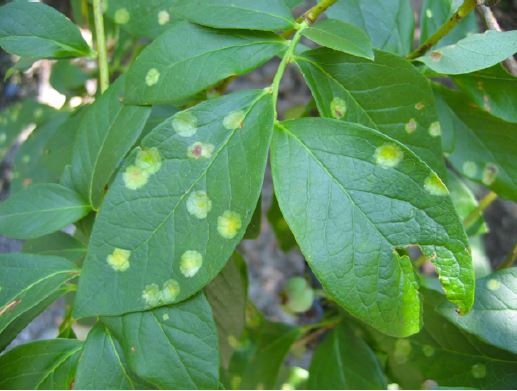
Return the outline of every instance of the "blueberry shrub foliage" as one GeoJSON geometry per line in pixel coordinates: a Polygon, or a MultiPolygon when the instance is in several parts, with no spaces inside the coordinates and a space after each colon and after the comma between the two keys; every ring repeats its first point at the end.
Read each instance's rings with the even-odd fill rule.
{"type": "Polygon", "coordinates": [[[68,98],[60,111],[26,99],[0,112],[0,159],[19,138],[20,131],[31,124],[37,127],[16,153],[9,198],[0,204],[0,235],[25,241],[21,252],[0,255],[0,365],[0,388],[55,389],[140,389],[385,388],[394,383],[404,388],[436,387],[509,388],[517,386],[517,273],[511,253],[495,272],[479,264],[479,236],[488,232],[482,213],[496,197],[517,201],[517,80],[505,67],[517,50],[517,31],[480,30],[475,11],[492,12],[479,0],[424,0],[418,19],[409,0],[325,0],[305,6],[294,0],[72,0],[68,17],[42,2],[10,1],[0,8],[0,47],[19,60],[6,76],[14,78],[40,59],[52,60],[51,85],[68,98]],[[274,198],[268,215],[282,249],[299,248],[313,275],[291,279],[285,287],[285,309],[295,314],[307,312],[316,300],[324,309],[317,321],[299,326],[269,321],[247,299],[246,260],[235,250],[241,240],[256,238],[260,228],[262,179],[269,164],[273,178],[274,198]],[[18,333],[55,300],[64,295],[67,309],[56,339],[33,341],[7,349],[18,333]],[[313,97],[307,106],[286,120],[276,111],[282,79],[288,66],[301,73],[313,97]],[[278,65],[274,78],[261,89],[226,92],[229,82],[271,61],[278,65]],[[288,364],[287,355],[301,356],[308,346],[315,353],[306,369],[288,364]],[[478,202],[472,191],[473,186],[484,187],[487,195],[478,202]],[[77,338],[76,324],[88,325],[88,336],[77,338]],[[97,78],[97,93],[84,87],[97,78]]]}

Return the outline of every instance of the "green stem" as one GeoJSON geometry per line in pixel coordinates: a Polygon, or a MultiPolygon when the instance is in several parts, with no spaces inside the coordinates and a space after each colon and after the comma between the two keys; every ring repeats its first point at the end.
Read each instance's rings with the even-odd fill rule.
{"type": "Polygon", "coordinates": [[[480,201],[478,206],[470,212],[464,220],[464,226],[466,230],[473,224],[474,224],[481,215],[483,211],[497,199],[497,194],[492,191],[480,200],[480,201]]]}
{"type": "Polygon", "coordinates": [[[99,75],[100,85],[100,89],[101,93],[107,89],[109,85],[109,73],[107,57],[106,40],[105,36],[104,27],[102,7],[102,0],[93,0],[93,8],[96,36],[98,59],[99,75]]]}
{"type": "Polygon", "coordinates": [[[512,250],[505,259],[497,268],[497,270],[499,270],[512,267],[513,264],[517,258],[517,243],[516,243],[513,248],[512,250]]]}
{"type": "Polygon", "coordinates": [[[415,50],[406,57],[409,59],[414,59],[423,55],[462,21],[470,12],[474,10],[477,4],[477,0],[464,0],[463,4],[457,10],[439,29],[415,50]]]}
{"type": "MultiPolygon", "coordinates": [[[[321,0],[320,2],[308,10],[298,18],[297,18],[296,22],[299,24],[305,22],[308,24],[312,24],[317,20],[319,16],[338,0],[321,0]]],[[[283,37],[287,37],[296,31],[296,29],[292,29],[287,31],[282,34],[283,37]]]]}
{"type": "Polygon", "coordinates": [[[289,45],[280,63],[274,78],[271,86],[273,101],[275,109],[275,119],[277,119],[276,105],[281,81],[284,74],[287,66],[292,59],[295,49],[301,38],[303,30],[309,26],[306,22],[302,22],[298,27],[298,29],[292,40],[289,41],[289,45]]]}

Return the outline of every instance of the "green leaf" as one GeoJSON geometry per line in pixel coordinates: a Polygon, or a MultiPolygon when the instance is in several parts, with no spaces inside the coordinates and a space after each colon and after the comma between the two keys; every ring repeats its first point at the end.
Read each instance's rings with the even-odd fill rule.
{"type": "Polygon", "coordinates": [[[444,139],[444,149],[448,154],[448,159],[457,170],[470,179],[483,184],[503,197],[517,200],[517,161],[515,157],[517,153],[517,124],[505,122],[467,103],[469,98],[463,94],[443,88],[437,88],[437,100],[442,127],[447,133],[444,139]]]}
{"type": "Polygon", "coordinates": [[[117,25],[135,37],[143,37],[153,39],[157,37],[169,28],[172,22],[178,20],[178,15],[175,11],[174,6],[179,0],[110,0],[107,4],[105,15],[109,18],[117,25]]]}
{"type": "Polygon", "coordinates": [[[0,204],[0,234],[11,238],[22,239],[33,239],[57,231],[87,215],[90,209],[76,192],[57,184],[37,184],[17,193],[0,204]]]}
{"type": "Polygon", "coordinates": [[[70,114],[62,112],[55,114],[52,118],[34,130],[29,137],[20,147],[16,154],[13,173],[13,179],[11,183],[11,190],[13,194],[22,189],[26,188],[31,185],[37,183],[57,182],[61,176],[64,165],[60,167],[59,166],[51,167],[45,163],[49,155],[50,148],[54,148],[48,144],[49,142],[67,120],[70,114]]]}
{"type": "Polygon", "coordinates": [[[275,34],[263,32],[227,31],[219,31],[191,24],[187,22],[178,22],[143,50],[128,72],[126,83],[126,102],[132,104],[176,103],[186,99],[228,77],[245,73],[261,65],[285,49],[285,41],[275,34]],[[191,77],[194,73],[197,77],[191,77]]]}
{"type": "Polygon", "coordinates": [[[386,389],[386,383],[380,363],[372,350],[359,336],[355,335],[353,330],[345,324],[341,324],[328,334],[315,351],[311,362],[308,389],[386,389]]]}
{"type": "Polygon", "coordinates": [[[52,67],[52,71],[50,77],[50,83],[54,89],[65,95],[73,96],[84,91],[84,85],[87,80],[92,78],[76,64],[66,60],[62,60],[56,62],[52,67]]]}
{"type": "Polygon", "coordinates": [[[472,34],[452,45],[446,46],[429,52],[424,56],[417,58],[434,71],[443,74],[462,74],[469,73],[490,67],[500,62],[513,55],[517,50],[517,30],[504,32],[488,30],[481,34],[472,34]]]}
{"type": "Polygon", "coordinates": [[[476,281],[475,303],[471,312],[464,316],[460,316],[444,302],[438,309],[440,313],[461,329],[478,337],[485,342],[502,349],[517,354],[517,268],[509,268],[494,273],[476,281]]]}
{"type": "MultiPolygon", "coordinates": [[[[462,3],[462,0],[424,0],[421,10],[420,21],[420,42],[423,43],[441,27],[456,11],[462,3]]],[[[459,40],[464,38],[471,33],[477,33],[479,29],[475,13],[471,12],[444,37],[435,45],[439,47],[455,43],[459,40]]]]}
{"type": "Polygon", "coordinates": [[[413,13],[409,0],[370,0],[366,2],[361,0],[339,0],[326,12],[330,18],[337,19],[354,25],[367,32],[371,39],[375,48],[379,48],[391,52],[401,54],[407,54],[411,49],[413,42],[414,20],[413,13]]]}
{"type": "Polygon", "coordinates": [[[359,123],[378,130],[396,139],[408,147],[421,158],[443,178],[446,174],[440,143],[441,132],[435,107],[434,98],[428,80],[423,76],[407,61],[397,56],[379,51],[375,51],[375,62],[326,49],[318,49],[305,52],[295,59],[300,67],[316,101],[321,116],[359,123]]]}
{"type": "Polygon", "coordinates": [[[402,336],[418,332],[421,325],[418,287],[409,257],[399,256],[396,250],[419,244],[424,254],[431,256],[449,299],[458,306],[461,312],[467,312],[473,304],[474,277],[467,239],[450,199],[447,189],[436,174],[407,148],[375,130],[351,123],[319,118],[283,122],[274,132],[272,147],[272,171],[275,191],[280,207],[296,238],[298,243],[310,266],[324,287],[335,300],[353,315],[389,335],[402,336]]]}
{"type": "Polygon", "coordinates": [[[72,174],[75,189],[86,198],[94,209],[98,209],[103,199],[109,181],[127,153],[138,138],[150,113],[150,108],[123,105],[120,101],[124,87],[124,77],[114,83],[109,89],[90,106],[86,108],[86,112],[81,119],[73,151],[72,174]]]}
{"type": "MultiPolygon", "coordinates": [[[[460,219],[462,221],[474,210],[479,206],[475,196],[466,184],[452,171],[448,171],[446,183],[450,193],[453,204],[460,219]]],[[[488,228],[481,214],[478,219],[469,227],[465,227],[469,236],[481,235],[488,232],[488,228]]]]}
{"type": "Polygon", "coordinates": [[[424,382],[430,380],[443,388],[462,387],[481,389],[506,389],[514,387],[517,381],[517,355],[496,348],[484,343],[474,336],[460,329],[454,324],[439,314],[434,308],[445,301],[442,296],[435,292],[425,292],[424,301],[424,329],[417,335],[407,339],[394,339],[378,334],[374,334],[378,344],[377,349],[387,354],[387,367],[391,379],[404,389],[417,389],[425,386],[424,382]]]}
{"type": "Polygon", "coordinates": [[[82,345],[82,342],[72,339],[54,339],[52,340],[43,340],[31,342],[18,346],[0,356],[0,389],[71,389],[74,377],[75,369],[82,345]]]}
{"type": "Polygon", "coordinates": [[[247,299],[247,273],[245,261],[239,253],[235,252],[221,272],[205,289],[206,296],[211,306],[214,319],[217,326],[221,359],[221,365],[225,368],[227,368],[235,347],[241,336],[245,326],[245,314],[247,299]]]}
{"type": "Polygon", "coordinates": [[[38,2],[12,2],[0,8],[0,45],[5,51],[22,57],[41,58],[59,58],[78,57],[90,55],[91,51],[88,45],[83,39],[79,30],[69,19],[53,8],[38,2]]]}
{"type": "Polygon", "coordinates": [[[161,388],[170,389],[216,389],[218,385],[219,355],[217,347],[217,333],[216,328],[209,305],[203,294],[199,294],[189,300],[175,305],[143,312],[130,313],[119,317],[105,318],[101,319],[111,330],[121,344],[130,367],[135,374],[144,380],[161,388]]]}
{"type": "Polygon", "coordinates": [[[325,19],[304,30],[302,34],[311,40],[323,46],[356,56],[373,60],[374,56],[372,44],[368,35],[361,29],[352,24],[346,23],[333,19],[325,19]]]}
{"type": "Polygon", "coordinates": [[[259,236],[261,231],[262,217],[262,198],[260,196],[256,206],[249,225],[248,226],[245,234],[243,239],[251,239],[249,240],[257,239],[259,236]]]}
{"type": "Polygon", "coordinates": [[[109,330],[105,325],[98,323],[88,334],[78,365],[74,385],[74,389],[112,389],[116,390],[137,389],[141,389],[142,385],[134,377],[130,372],[121,348],[118,342],[114,339],[109,330]]]}
{"type": "Polygon", "coordinates": [[[270,208],[268,211],[267,216],[269,222],[272,228],[279,246],[282,251],[287,252],[297,246],[296,240],[283,216],[281,211],[275,194],[273,194],[272,201],[270,208]]]}
{"type": "Polygon", "coordinates": [[[55,114],[55,110],[48,106],[40,104],[31,99],[27,99],[20,102],[15,103],[9,106],[0,112],[0,162],[4,159],[5,155],[9,150],[21,132],[30,126],[38,125],[42,124],[55,114]]]}
{"type": "Polygon", "coordinates": [[[255,209],[261,190],[272,130],[273,112],[271,95],[263,90],[238,93],[207,101],[173,116],[151,132],[129,156],[110,189],[95,223],[79,287],[75,309],[77,316],[102,315],[115,315],[184,300],[198,291],[219,273],[243,236],[255,209]],[[146,301],[141,294],[150,286],[157,286],[164,292],[167,284],[179,284],[173,295],[146,301]]]}
{"type": "Polygon", "coordinates": [[[454,76],[453,80],[480,108],[489,113],[508,122],[517,123],[517,78],[508,73],[502,66],[498,65],[491,68],[470,74],[454,76]]]}
{"type": "Polygon", "coordinates": [[[0,254],[0,350],[7,346],[28,323],[66,290],[66,283],[77,276],[78,270],[75,265],[63,258],[47,256],[13,253],[13,254],[0,254]]]}
{"type": "Polygon", "coordinates": [[[287,324],[271,322],[259,315],[260,319],[248,331],[248,338],[238,348],[233,355],[230,363],[229,372],[231,377],[232,389],[273,389],[283,363],[292,345],[300,335],[300,330],[287,324]]]}
{"type": "Polygon", "coordinates": [[[50,255],[62,257],[72,261],[76,261],[82,259],[86,254],[86,248],[82,243],[73,237],[62,232],[55,232],[55,233],[31,240],[25,241],[21,250],[25,253],[44,255],[50,255]]]}
{"type": "Polygon", "coordinates": [[[181,2],[174,8],[180,15],[195,23],[211,27],[224,29],[229,28],[273,31],[286,30],[294,27],[294,20],[289,8],[283,0],[264,0],[260,1],[250,0],[190,0],[187,2],[181,2]]]}

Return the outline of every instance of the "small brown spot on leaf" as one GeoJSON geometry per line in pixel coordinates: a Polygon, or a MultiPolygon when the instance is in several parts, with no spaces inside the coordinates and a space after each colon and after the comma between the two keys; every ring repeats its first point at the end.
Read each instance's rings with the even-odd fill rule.
{"type": "Polygon", "coordinates": [[[440,61],[442,57],[442,53],[438,51],[432,51],[430,55],[431,59],[436,62],[440,61]]]}
{"type": "Polygon", "coordinates": [[[0,317],[9,311],[13,310],[17,305],[21,303],[21,301],[20,299],[16,299],[7,304],[3,307],[0,310],[0,317]]]}

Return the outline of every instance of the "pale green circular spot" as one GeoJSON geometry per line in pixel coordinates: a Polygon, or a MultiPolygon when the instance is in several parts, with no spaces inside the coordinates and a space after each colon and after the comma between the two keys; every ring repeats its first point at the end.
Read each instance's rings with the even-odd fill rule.
{"type": "Polygon", "coordinates": [[[229,130],[234,130],[240,128],[242,128],[245,117],[245,112],[241,110],[239,111],[234,111],[225,116],[223,120],[223,127],[229,130]]]}
{"type": "Polygon", "coordinates": [[[441,134],[441,126],[439,122],[437,121],[432,123],[431,123],[429,127],[429,134],[433,137],[439,137],[441,134]]]}
{"type": "Polygon", "coordinates": [[[203,219],[207,217],[208,214],[212,208],[212,202],[205,191],[193,191],[189,196],[186,203],[187,209],[189,213],[199,219],[203,219]]]}
{"type": "Polygon", "coordinates": [[[143,170],[139,167],[135,165],[131,165],[126,168],[123,174],[123,180],[126,187],[131,190],[136,190],[144,186],[148,181],[149,177],[149,173],[143,170]]]}
{"type": "Polygon", "coordinates": [[[218,218],[217,230],[222,237],[226,239],[231,239],[235,237],[242,226],[241,218],[239,214],[235,212],[227,210],[220,216],[218,218]]]}
{"type": "Polygon", "coordinates": [[[405,124],[405,128],[406,132],[410,134],[414,132],[417,128],[417,123],[415,119],[413,118],[412,118],[405,124]]]}
{"type": "Polygon", "coordinates": [[[156,147],[154,147],[147,149],[143,149],[138,151],[137,156],[134,164],[148,174],[151,175],[155,174],[161,167],[162,161],[160,153],[156,147]]]}
{"type": "Polygon", "coordinates": [[[177,134],[183,137],[190,137],[196,134],[197,130],[197,125],[198,121],[194,114],[189,111],[183,111],[176,114],[172,120],[172,124],[173,128],[177,134]]]}
{"type": "Polygon", "coordinates": [[[166,312],[162,317],[163,321],[168,321],[170,319],[168,314],[166,312]]]}
{"type": "Polygon", "coordinates": [[[433,356],[435,352],[434,348],[430,345],[423,345],[422,347],[422,351],[425,356],[427,357],[431,357],[433,356]]]}
{"type": "Polygon", "coordinates": [[[131,251],[118,248],[115,248],[112,254],[108,255],[106,261],[114,270],[119,272],[123,272],[130,268],[130,264],[129,260],[131,253],[131,251]]]}
{"type": "Polygon", "coordinates": [[[377,164],[384,168],[391,168],[395,167],[403,160],[404,154],[402,150],[397,144],[387,143],[375,149],[374,157],[377,164]]]}
{"type": "Polygon", "coordinates": [[[346,113],[347,109],[347,107],[346,102],[342,99],[338,97],[334,97],[332,101],[331,100],[330,108],[332,117],[336,119],[340,119],[344,117],[346,113]]]}
{"type": "Polygon", "coordinates": [[[493,163],[487,163],[484,168],[483,171],[483,175],[482,180],[483,184],[484,184],[488,186],[492,185],[495,181],[497,177],[498,171],[499,171],[497,166],[493,163]]]}
{"type": "Polygon", "coordinates": [[[158,23],[159,25],[163,25],[167,24],[170,20],[170,16],[169,12],[165,10],[161,10],[158,14],[158,23]]]}
{"type": "Polygon", "coordinates": [[[446,186],[436,173],[431,172],[424,182],[424,187],[427,192],[432,195],[439,196],[444,196],[448,194],[448,190],[446,186]]]}
{"type": "Polygon", "coordinates": [[[179,283],[175,280],[173,279],[169,279],[164,283],[163,288],[161,292],[161,301],[166,304],[169,304],[175,301],[180,292],[180,287],[179,283]]]}
{"type": "Polygon", "coordinates": [[[181,273],[188,278],[195,276],[201,267],[203,263],[203,259],[202,255],[197,251],[193,250],[185,251],[181,257],[180,268],[181,273]]]}
{"type": "Polygon", "coordinates": [[[425,13],[427,18],[432,18],[433,14],[432,10],[430,9],[426,9],[425,13]]]}
{"type": "Polygon", "coordinates": [[[142,293],[142,297],[148,306],[156,306],[160,304],[161,296],[161,294],[160,289],[158,285],[154,283],[148,285],[147,284],[142,293]]]}
{"type": "Polygon", "coordinates": [[[494,279],[489,279],[486,284],[487,288],[492,291],[496,291],[496,290],[500,289],[501,285],[501,284],[498,280],[494,279]]]}
{"type": "Polygon", "coordinates": [[[210,144],[200,143],[202,142],[197,142],[188,147],[187,154],[187,156],[194,159],[205,158],[207,159],[211,157],[214,150],[214,145],[210,144]]]}
{"type": "Polygon", "coordinates": [[[121,8],[117,10],[116,10],[114,15],[114,19],[115,23],[120,24],[126,24],[128,23],[130,19],[130,15],[129,11],[125,8],[121,8]]]}
{"type": "Polygon", "coordinates": [[[149,85],[149,87],[157,84],[160,78],[160,72],[155,68],[150,68],[145,77],[145,82],[148,87],[149,85]]]}
{"type": "Polygon", "coordinates": [[[471,368],[471,373],[474,378],[480,379],[485,377],[486,375],[486,367],[485,365],[481,363],[476,363],[478,364],[474,364],[471,368]]]}
{"type": "Polygon", "coordinates": [[[462,166],[463,173],[468,177],[472,177],[471,178],[476,176],[478,169],[477,165],[475,162],[471,161],[465,161],[462,166]]]}

